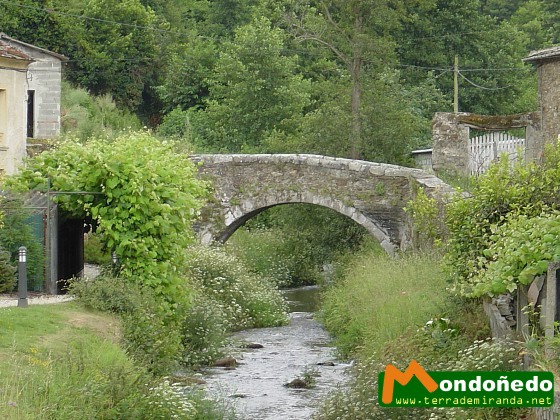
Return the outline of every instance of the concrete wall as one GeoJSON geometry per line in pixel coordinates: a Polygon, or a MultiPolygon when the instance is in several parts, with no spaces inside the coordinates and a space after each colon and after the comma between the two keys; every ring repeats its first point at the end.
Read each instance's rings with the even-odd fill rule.
{"type": "Polygon", "coordinates": [[[26,106],[27,92],[26,71],[28,63],[23,61],[19,63],[14,63],[13,60],[7,60],[0,57],[0,167],[5,173],[10,175],[16,173],[18,167],[26,155],[26,106]]]}

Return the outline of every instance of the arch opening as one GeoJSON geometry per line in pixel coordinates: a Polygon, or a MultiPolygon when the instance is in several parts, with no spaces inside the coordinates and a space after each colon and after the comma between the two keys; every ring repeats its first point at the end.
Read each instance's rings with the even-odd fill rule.
{"type": "Polygon", "coordinates": [[[393,255],[399,247],[391,239],[390,235],[380,226],[378,222],[368,217],[354,207],[347,206],[340,201],[330,198],[326,199],[315,199],[314,202],[300,201],[288,201],[260,206],[250,203],[241,203],[233,212],[241,215],[234,219],[214,238],[221,243],[225,243],[237,230],[251,219],[263,212],[274,207],[288,205],[313,205],[329,209],[352,220],[363,228],[378,241],[381,246],[389,255],[393,255]],[[242,208],[249,209],[243,212],[242,208]],[[253,207],[257,208],[251,209],[253,207]]]}

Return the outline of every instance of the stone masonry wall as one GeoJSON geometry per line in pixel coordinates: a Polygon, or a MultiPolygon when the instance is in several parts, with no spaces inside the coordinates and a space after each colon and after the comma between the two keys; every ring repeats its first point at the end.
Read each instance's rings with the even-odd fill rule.
{"type": "Polygon", "coordinates": [[[560,61],[550,61],[538,66],[539,96],[539,100],[542,116],[542,124],[543,140],[546,142],[552,142],[558,140],[560,133],[560,76],[560,61]]]}
{"type": "Polygon", "coordinates": [[[44,139],[56,137],[60,132],[60,120],[61,108],[60,109],[61,93],[62,61],[58,56],[49,54],[37,48],[18,42],[16,47],[36,60],[28,66],[27,89],[35,91],[35,107],[34,112],[35,116],[34,137],[40,139],[44,139]]]}
{"type": "Polygon", "coordinates": [[[468,145],[469,131],[468,127],[459,124],[459,114],[449,113],[436,113],[433,119],[432,126],[432,133],[433,139],[432,150],[432,168],[437,173],[443,172],[455,175],[455,174],[464,175],[468,174],[468,168],[469,156],[468,145]]]}
{"type": "Polygon", "coordinates": [[[409,246],[411,240],[410,223],[403,209],[412,196],[412,184],[416,182],[432,194],[436,191],[449,191],[449,187],[436,177],[421,170],[385,164],[313,155],[199,155],[191,157],[194,161],[201,162],[200,176],[212,180],[214,187],[214,196],[203,211],[202,221],[198,227],[204,243],[215,239],[224,241],[247,220],[260,212],[275,205],[291,203],[308,203],[330,208],[353,219],[368,230],[388,252],[409,246]]]}
{"type": "Polygon", "coordinates": [[[488,116],[466,113],[435,113],[432,124],[433,147],[432,156],[432,166],[435,173],[465,176],[469,176],[469,132],[470,128],[486,130],[505,130],[515,128],[525,128],[525,160],[532,161],[540,159],[543,149],[540,113],[519,114],[503,116],[488,116]]]}

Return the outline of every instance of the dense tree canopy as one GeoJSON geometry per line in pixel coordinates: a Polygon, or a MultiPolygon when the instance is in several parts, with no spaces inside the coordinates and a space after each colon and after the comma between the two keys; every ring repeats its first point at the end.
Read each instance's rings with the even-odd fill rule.
{"type": "Polygon", "coordinates": [[[429,143],[430,119],[435,111],[451,111],[453,98],[453,62],[459,58],[459,110],[489,114],[502,114],[531,111],[536,108],[535,73],[521,61],[530,51],[560,42],[560,6],[553,0],[351,0],[253,0],[239,3],[229,0],[21,0],[17,2],[0,1],[0,30],[11,36],[69,56],[64,77],[95,94],[111,94],[119,106],[127,108],[154,125],[175,108],[190,116],[199,147],[224,151],[290,151],[323,153],[402,162],[411,148],[429,143]]]}
{"type": "MultiPolygon", "coordinates": [[[[95,100],[101,111],[112,109],[113,100],[123,110],[122,117],[134,112],[146,126],[159,126],[158,135],[182,139],[182,150],[190,150],[192,141],[198,152],[251,152],[314,153],[409,165],[411,149],[430,146],[432,117],[435,112],[453,112],[454,74],[458,77],[458,110],[493,115],[535,111],[537,106],[535,69],[521,61],[530,51],[560,43],[560,3],[556,0],[122,0],[0,0],[0,30],[15,38],[61,53],[70,58],[62,74],[76,89],[64,113],[66,126],[84,112],[84,90],[103,97],[95,100]]],[[[296,224],[302,240],[315,237],[312,232],[328,230],[333,221],[317,212],[311,222],[295,212],[289,217],[273,217],[296,224]]],[[[317,262],[332,255],[333,250],[313,257],[317,262]]],[[[126,259],[129,249],[118,249],[126,259]]],[[[80,135],[87,138],[89,132],[82,128],[80,135]]],[[[128,158],[125,148],[117,150],[128,158]]]]}

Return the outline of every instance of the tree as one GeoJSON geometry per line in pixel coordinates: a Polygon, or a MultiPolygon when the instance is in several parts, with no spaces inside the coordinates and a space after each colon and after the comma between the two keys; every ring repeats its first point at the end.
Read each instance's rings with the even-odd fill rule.
{"type": "Polygon", "coordinates": [[[528,49],[534,50],[543,48],[552,43],[552,28],[547,22],[547,15],[544,3],[540,0],[530,0],[523,3],[516,11],[511,18],[509,22],[529,37],[528,49]]]}
{"type": "Polygon", "coordinates": [[[59,15],[48,12],[56,4],[56,0],[22,0],[17,2],[0,2],[0,32],[4,32],[9,36],[22,41],[57,52],[61,52],[66,42],[65,33],[58,20],[59,15]]]}
{"type": "Polygon", "coordinates": [[[164,106],[164,111],[169,112],[178,107],[184,110],[203,107],[209,94],[209,76],[214,70],[218,56],[218,50],[213,40],[194,36],[188,43],[177,46],[170,56],[162,83],[156,90],[164,106]]]}
{"type": "Polygon", "coordinates": [[[67,75],[70,81],[77,83],[97,96],[110,92],[118,104],[136,111],[142,102],[142,95],[148,91],[154,79],[158,62],[158,40],[157,35],[161,22],[153,11],[144,7],[139,0],[92,0],[85,3],[79,2],[70,2],[66,4],[64,11],[69,13],[58,17],[69,39],[73,40],[66,45],[63,53],[71,58],[67,75]]]}
{"type": "Polygon", "coordinates": [[[543,7],[545,11],[545,15],[544,20],[546,23],[546,27],[550,28],[551,34],[551,41],[554,45],[560,43],[560,4],[555,0],[542,0],[543,7]]]}
{"type": "MultiPolygon", "coordinates": [[[[431,111],[438,110],[443,102],[441,94],[430,81],[413,88],[405,89],[399,79],[399,72],[387,71],[374,77],[364,78],[363,84],[361,130],[363,139],[360,150],[360,156],[365,160],[398,164],[411,165],[410,152],[415,148],[428,146],[431,136],[431,111]]],[[[348,85],[343,81],[338,84],[330,82],[321,83],[322,96],[317,101],[317,108],[307,113],[302,120],[300,128],[296,134],[287,138],[276,139],[274,150],[283,153],[312,153],[346,157],[350,156],[350,146],[346,139],[351,126],[351,117],[348,90],[348,85]]]]}
{"type": "Polygon", "coordinates": [[[481,5],[480,7],[482,13],[495,17],[502,20],[510,19],[513,14],[527,1],[525,0],[480,0],[481,5]]]}
{"type": "Polygon", "coordinates": [[[259,0],[247,0],[243,1],[231,0],[188,0],[183,2],[182,6],[185,10],[185,16],[191,26],[195,28],[198,34],[216,39],[231,39],[236,29],[250,23],[252,19],[251,11],[254,4],[258,3],[259,0]]]}
{"type": "Polygon", "coordinates": [[[353,158],[360,158],[362,146],[362,88],[364,72],[375,72],[392,62],[393,56],[391,52],[395,48],[388,33],[398,26],[397,15],[387,0],[355,0],[349,1],[331,0],[317,2],[317,7],[309,7],[298,15],[291,16],[291,24],[294,36],[301,41],[309,41],[314,42],[328,49],[335,56],[336,60],[343,64],[350,77],[351,91],[351,127],[349,137],[349,143],[350,147],[349,156],[353,158]]]}
{"type": "Polygon", "coordinates": [[[456,55],[459,62],[459,110],[484,114],[503,114],[532,111],[536,107],[536,103],[527,103],[527,90],[537,96],[531,83],[534,78],[529,71],[530,67],[523,64],[522,59],[526,56],[529,38],[518,29],[507,21],[501,21],[488,15],[480,14],[480,2],[476,0],[438,0],[433,2],[412,3],[407,5],[406,13],[402,15],[403,29],[397,39],[400,61],[403,68],[403,76],[412,84],[416,84],[431,72],[435,72],[437,76],[437,86],[447,96],[450,110],[454,92],[453,81],[453,64],[456,55]]]}
{"type": "Polygon", "coordinates": [[[294,131],[298,125],[298,120],[310,102],[310,83],[296,73],[296,57],[287,57],[283,55],[283,50],[285,35],[281,29],[271,29],[269,20],[260,18],[236,31],[234,41],[226,44],[216,64],[214,71],[208,78],[210,96],[206,103],[206,109],[194,112],[191,119],[195,139],[209,150],[237,152],[242,151],[262,151],[266,138],[276,132],[288,133],[294,131]]]}

